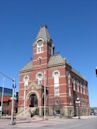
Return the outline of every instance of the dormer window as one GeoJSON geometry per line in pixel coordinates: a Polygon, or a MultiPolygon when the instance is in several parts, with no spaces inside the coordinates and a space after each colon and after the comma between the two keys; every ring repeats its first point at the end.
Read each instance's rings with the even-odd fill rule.
{"type": "Polygon", "coordinates": [[[42,53],[43,51],[43,41],[41,39],[37,41],[37,53],[42,53]]]}

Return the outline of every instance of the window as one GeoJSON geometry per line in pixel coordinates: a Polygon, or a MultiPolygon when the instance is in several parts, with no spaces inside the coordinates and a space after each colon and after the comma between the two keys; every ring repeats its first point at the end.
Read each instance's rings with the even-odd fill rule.
{"type": "Polygon", "coordinates": [[[29,76],[27,75],[25,75],[23,79],[24,81],[24,86],[28,86],[29,76]]]}
{"type": "Polygon", "coordinates": [[[79,92],[79,82],[77,82],[77,92],[79,92]]]}
{"type": "Polygon", "coordinates": [[[77,91],[77,82],[75,82],[75,91],[77,91]]]}
{"type": "Polygon", "coordinates": [[[73,78],[73,89],[75,92],[75,80],[73,78]]]}
{"type": "Polygon", "coordinates": [[[71,96],[71,75],[72,74],[68,73],[68,95],[71,96]]]}
{"type": "Polygon", "coordinates": [[[36,75],[38,85],[42,85],[43,75],[43,73],[38,73],[37,76],[36,75]]]}
{"type": "Polygon", "coordinates": [[[38,40],[37,43],[37,53],[42,53],[43,51],[43,41],[42,40],[38,40]]]}
{"type": "Polygon", "coordinates": [[[85,96],[85,84],[83,87],[83,93],[85,96]]]}
{"type": "Polygon", "coordinates": [[[55,96],[59,96],[59,87],[54,87],[54,94],[55,96]]]}
{"type": "Polygon", "coordinates": [[[59,71],[55,71],[53,72],[54,82],[54,96],[59,96],[59,78],[60,74],[59,71]]]}
{"type": "Polygon", "coordinates": [[[82,83],[80,88],[81,92],[80,90],[81,94],[83,92],[82,89],[82,83]]]}

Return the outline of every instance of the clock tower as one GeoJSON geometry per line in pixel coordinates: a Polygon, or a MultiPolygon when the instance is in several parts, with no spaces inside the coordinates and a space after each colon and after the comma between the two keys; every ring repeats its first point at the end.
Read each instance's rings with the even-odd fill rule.
{"type": "Polygon", "coordinates": [[[48,30],[47,26],[43,25],[45,26],[41,26],[41,27],[36,38],[35,42],[33,44],[33,63],[32,61],[33,67],[38,67],[39,65],[39,67],[43,66],[41,67],[47,66],[50,56],[52,56],[54,53],[54,45],[49,33],[48,30]]]}

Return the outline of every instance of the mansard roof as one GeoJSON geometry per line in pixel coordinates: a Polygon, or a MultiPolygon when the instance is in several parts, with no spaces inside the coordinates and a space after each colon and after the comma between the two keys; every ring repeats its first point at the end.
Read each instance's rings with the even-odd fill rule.
{"type": "MultiPolygon", "coordinates": [[[[52,67],[57,66],[63,64],[64,66],[65,63],[72,67],[69,63],[67,63],[66,59],[63,58],[60,54],[56,54],[56,55],[51,56],[48,63],[48,67],[52,67]]],[[[21,71],[31,70],[33,68],[32,61],[33,60],[30,61],[19,71],[23,72],[21,71]]],[[[82,75],[77,72],[79,71],[77,71],[72,68],[72,72],[79,76],[79,77],[84,79],[85,80],[86,80],[82,75]]]]}
{"type": "MultiPolygon", "coordinates": [[[[65,63],[64,57],[63,59],[62,56],[60,54],[56,54],[56,55],[51,56],[48,63],[48,66],[56,65],[65,63]]],[[[32,60],[30,61],[20,70],[21,72],[27,70],[29,70],[33,68],[32,64],[32,60]]]]}
{"type": "Polygon", "coordinates": [[[56,65],[65,63],[65,59],[63,58],[62,57],[60,54],[56,54],[56,55],[51,56],[48,63],[48,66],[56,65]]]}
{"type": "Polygon", "coordinates": [[[32,60],[30,61],[25,65],[24,66],[20,71],[24,71],[27,70],[32,69],[32,60]]]}
{"type": "Polygon", "coordinates": [[[46,25],[45,25],[41,26],[41,27],[39,31],[36,39],[42,38],[46,41],[50,41],[51,39],[50,35],[48,31],[48,29],[46,25]]]}
{"type": "Polygon", "coordinates": [[[54,40],[52,40],[50,35],[48,31],[48,29],[46,25],[42,25],[44,26],[41,26],[36,38],[36,39],[33,44],[34,46],[36,44],[38,39],[40,39],[38,40],[42,39],[47,43],[51,42],[54,46],[53,41],[54,40]]]}

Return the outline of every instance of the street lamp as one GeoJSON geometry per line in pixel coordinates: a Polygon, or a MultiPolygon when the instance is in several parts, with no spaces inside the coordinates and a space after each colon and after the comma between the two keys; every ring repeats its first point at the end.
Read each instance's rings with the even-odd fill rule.
{"type": "Polygon", "coordinates": [[[78,103],[78,119],[80,119],[80,101],[79,97],[77,97],[76,102],[77,105],[78,103]]]}
{"type": "Polygon", "coordinates": [[[14,106],[15,94],[16,83],[14,79],[13,81],[12,88],[12,104],[11,117],[11,125],[14,125],[15,124],[14,117],[14,106]]]}

